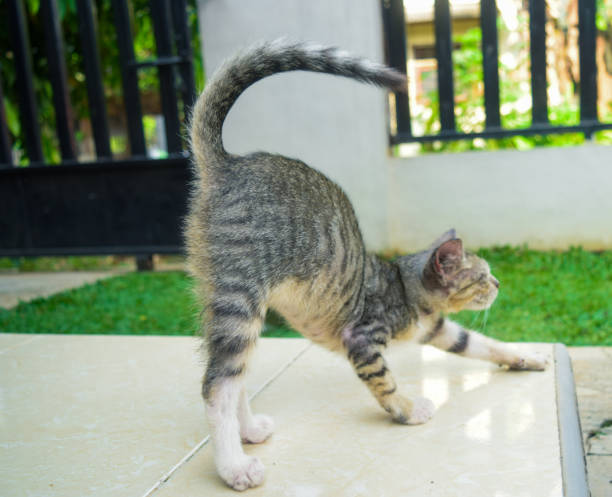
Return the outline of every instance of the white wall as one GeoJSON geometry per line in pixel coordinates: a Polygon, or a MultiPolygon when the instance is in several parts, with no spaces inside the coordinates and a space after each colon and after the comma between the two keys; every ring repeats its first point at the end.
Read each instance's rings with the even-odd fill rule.
{"type": "MultiPolygon", "coordinates": [[[[387,143],[385,94],[382,90],[342,78],[301,72],[273,76],[256,84],[241,97],[231,111],[224,129],[225,146],[234,153],[264,150],[298,158],[332,178],[347,192],[353,203],[369,246],[376,249],[388,246],[388,216],[386,211],[387,173],[384,164],[387,143]]],[[[211,75],[224,59],[240,48],[256,41],[281,37],[333,45],[382,62],[381,25],[378,0],[201,0],[200,20],[206,72],[211,75]]]]}
{"type": "MultiPolygon", "coordinates": [[[[526,243],[536,248],[563,247],[580,244],[589,248],[612,247],[612,147],[591,146],[527,151],[485,152],[421,156],[409,159],[395,159],[388,156],[386,96],[383,91],[342,78],[308,73],[290,73],[271,77],[254,85],[239,100],[228,116],[224,130],[225,147],[236,153],[264,150],[298,158],[328,175],[346,191],[356,210],[368,247],[373,250],[389,249],[410,250],[426,246],[446,228],[455,226],[469,247],[526,243]]],[[[380,0],[200,0],[200,23],[206,72],[211,75],[225,57],[255,41],[285,37],[334,45],[377,61],[383,60],[380,0]]]]}
{"type": "Polygon", "coordinates": [[[474,152],[421,156],[412,159],[387,160],[391,189],[389,197],[391,244],[397,248],[421,246],[446,227],[452,224],[464,238],[467,245],[474,247],[507,244],[517,245],[525,243],[534,248],[566,248],[572,245],[580,245],[591,249],[612,248],[612,147],[586,145],[578,147],[556,148],[542,148],[526,151],[474,152]],[[419,224],[418,219],[431,221],[419,224]]]}

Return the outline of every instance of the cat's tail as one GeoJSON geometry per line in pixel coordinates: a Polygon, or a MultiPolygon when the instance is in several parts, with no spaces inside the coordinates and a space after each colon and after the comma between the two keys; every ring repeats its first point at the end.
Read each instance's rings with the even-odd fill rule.
{"type": "Polygon", "coordinates": [[[354,57],[336,48],[304,43],[292,43],[282,40],[278,40],[257,45],[225,62],[211,79],[195,104],[191,119],[191,148],[198,165],[207,169],[221,167],[227,154],[222,143],[222,129],[223,123],[230,109],[242,92],[254,83],[266,77],[277,73],[298,70],[317,72],[343,76],[379,86],[401,91],[406,89],[406,79],[404,75],[395,70],[380,64],[354,57]]]}

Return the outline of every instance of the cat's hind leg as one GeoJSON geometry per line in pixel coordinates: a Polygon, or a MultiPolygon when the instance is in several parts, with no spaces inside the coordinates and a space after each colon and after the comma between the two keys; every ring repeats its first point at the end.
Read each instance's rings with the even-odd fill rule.
{"type": "Polygon", "coordinates": [[[540,353],[516,350],[505,343],[485,336],[475,331],[465,329],[461,325],[441,316],[420,340],[421,344],[429,344],[446,351],[468,357],[486,360],[502,365],[507,365],[510,369],[523,370],[545,370],[547,363],[547,358],[540,353]]]}
{"type": "Polygon", "coordinates": [[[253,348],[262,326],[263,319],[259,312],[254,316],[238,305],[227,300],[217,300],[213,299],[210,304],[211,314],[209,325],[206,330],[207,336],[208,361],[202,389],[214,452],[214,458],[218,473],[227,484],[236,490],[242,490],[262,484],[264,477],[264,468],[259,458],[245,455],[241,443],[241,428],[239,416],[239,409],[244,388],[243,380],[249,354],[253,348]]]}
{"type": "Polygon", "coordinates": [[[348,355],[349,360],[353,366],[358,376],[366,385],[383,409],[389,413],[394,421],[404,424],[423,424],[431,418],[435,410],[433,403],[428,399],[418,397],[411,399],[399,393],[394,379],[382,354],[390,334],[384,327],[367,327],[352,329],[343,331],[343,343],[348,355]]]}
{"type": "Polygon", "coordinates": [[[243,386],[240,396],[238,408],[238,416],[240,427],[240,434],[243,442],[256,444],[265,441],[272,433],[274,429],[274,423],[272,418],[264,414],[253,414],[250,408],[248,396],[246,390],[243,386]]]}

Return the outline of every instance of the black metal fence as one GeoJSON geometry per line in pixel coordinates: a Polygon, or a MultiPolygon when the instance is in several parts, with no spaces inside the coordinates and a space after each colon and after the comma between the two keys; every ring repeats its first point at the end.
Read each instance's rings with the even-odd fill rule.
{"type": "MultiPolygon", "coordinates": [[[[417,135],[413,133],[408,95],[404,93],[395,94],[395,114],[397,130],[391,137],[391,144],[482,138],[500,138],[518,135],[541,135],[582,132],[587,138],[597,131],[612,128],[612,123],[599,122],[597,111],[596,16],[596,0],[578,0],[578,8],[580,95],[580,123],[576,125],[559,125],[550,123],[548,116],[546,62],[546,0],[529,0],[529,22],[531,69],[532,123],[528,128],[510,129],[502,127],[500,117],[500,99],[498,53],[497,9],[495,0],[480,0],[480,23],[482,38],[484,101],[486,118],[484,131],[467,133],[458,131],[455,122],[455,103],[453,75],[451,14],[448,0],[435,0],[434,7],[435,47],[435,57],[437,61],[437,88],[440,122],[440,132],[433,134],[417,135]]],[[[406,27],[403,0],[382,0],[383,15],[388,63],[406,74],[406,27]]]]}
{"type": "Polygon", "coordinates": [[[128,157],[113,159],[100,59],[93,0],[77,0],[76,4],[88,102],[96,158],[94,162],[78,163],[66,71],[65,54],[56,0],[40,0],[39,20],[44,26],[45,44],[61,160],[61,165],[45,165],[42,147],[27,20],[23,0],[7,0],[6,8],[10,45],[14,57],[19,114],[29,166],[20,168],[14,163],[0,84],[0,246],[0,256],[62,255],[71,254],[129,254],[176,253],[181,251],[180,220],[185,211],[187,186],[189,179],[187,154],[183,150],[181,123],[179,117],[179,96],[186,116],[195,96],[191,42],[185,0],[150,0],[149,6],[157,50],[157,59],[135,60],[129,5],[126,0],[112,0],[130,153],[128,157]],[[153,160],[147,157],[138,79],[138,70],[145,67],[156,67],[158,71],[161,107],[164,118],[168,158],[153,160]]]}
{"type": "MultiPolygon", "coordinates": [[[[191,44],[186,15],[186,0],[149,0],[158,57],[150,60],[136,60],[127,0],[111,0],[118,48],[130,154],[127,158],[115,159],[111,153],[109,128],[96,29],[93,0],[76,0],[90,118],[97,160],[85,163],[77,161],[73,114],[68,90],[65,56],[56,0],[40,0],[40,22],[44,27],[45,51],[48,63],[61,165],[47,165],[44,161],[32,65],[32,55],[23,0],[6,0],[3,5],[15,67],[19,113],[29,167],[18,167],[14,162],[3,101],[3,83],[0,79],[0,256],[26,256],[80,254],[141,254],[181,252],[180,220],[185,212],[189,178],[188,158],[182,147],[179,97],[186,115],[195,95],[191,44]],[[147,157],[137,72],[144,67],[157,67],[164,124],[169,158],[153,160],[147,157]]],[[[456,131],[453,75],[451,18],[448,0],[435,0],[435,24],[440,129],[439,133],[416,136],[412,129],[408,94],[395,94],[397,131],[391,138],[392,143],[398,143],[580,132],[588,136],[598,130],[612,128],[612,123],[599,122],[597,112],[597,86],[595,0],[579,0],[580,124],[571,126],[551,124],[548,118],[544,0],[530,0],[532,123],[528,128],[508,129],[501,126],[496,8],[495,0],[481,0],[480,8],[486,124],[483,131],[472,133],[456,131]]],[[[387,52],[390,64],[401,71],[406,72],[406,27],[402,0],[382,0],[387,52]]]]}

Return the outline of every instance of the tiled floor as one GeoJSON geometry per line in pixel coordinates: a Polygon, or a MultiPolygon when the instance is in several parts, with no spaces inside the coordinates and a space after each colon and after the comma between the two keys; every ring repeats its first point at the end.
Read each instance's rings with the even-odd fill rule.
{"type": "Polygon", "coordinates": [[[585,445],[589,482],[592,497],[612,497],[612,425],[602,429],[601,425],[608,423],[612,420],[612,347],[570,347],[569,352],[571,357],[574,372],[581,424],[585,445]]]}
{"type": "MultiPolygon", "coordinates": [[[[261,339],[247,380],[255,409],[274,415],[277,426],[274,436],[264,444],[245,448],[262,459],[268,470],[265,484],[248,495],[321,496],[325,495],[562,496],[553,367],[543,373],[507,372],[487,363],[454,357],[427,347],[398,345],[388,353],[392,369],[407,392],[430,397],[439,409],[434,418],[423,426],[402,426],[390,422],[343,359],[301,340],[261,339]]],[[[204,444],[190,459],[183,459],[206,438],[203,404],[198,393],[202,369],[195,339],[168,337],[35,336],[0,334],[0,496],[177,496],[236,495],[224,487],[213,470],[210,445],[204,444]]],[[[550,346],[538,345],[541,350],[550,352],[550,346]]]]}

